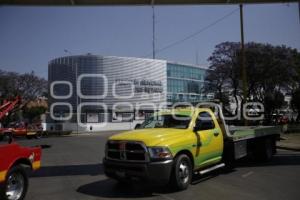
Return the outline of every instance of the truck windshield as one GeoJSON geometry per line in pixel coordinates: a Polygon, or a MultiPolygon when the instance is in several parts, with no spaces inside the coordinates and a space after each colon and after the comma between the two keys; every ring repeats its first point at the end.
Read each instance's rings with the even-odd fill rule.
{"type": "Polygon", "coordinates": [[[188,128],[191,119],[189,116],[183,115],[175,115],[170,114],[166,115],[156,115],[152,116],[145,120],[145,121],[141,126],[140,128],[173,128],[184,129],[188,128]]]}

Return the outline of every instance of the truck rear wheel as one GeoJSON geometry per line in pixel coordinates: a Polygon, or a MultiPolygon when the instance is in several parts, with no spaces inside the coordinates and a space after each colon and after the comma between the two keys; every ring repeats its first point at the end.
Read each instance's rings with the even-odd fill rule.
{"type": "Polygon", "coordinates": [[[171,178],[171,183],[177,191],[178,190],[183,190],[187,189],[192,179],[192,166],[190,158],[186,155],[185,154],[181,154],[175,158],[175,161],[173,167],[171,178]]]}
{"type": "Polygon", "coordinates": [[[0,193],[0,199],[7,200],[23,200],[25,197],[27,191],[28,185],[28,178],[26,173],[23,167],[18,165],[13,167],[9,170],[9,171],[6,177],[6,179],[3,186],[1,186],[0,193]]]}
{"type": "Polygon", "coordinates": [[[272,159],[273,155],[273,145],[272,145],[273,143],[271,139],[266,139],[265,141],[264,148],[265,146],[265,151],[263,156],[264,160],[268,161],[272,159]]]}
{"type": "Polygon", "coordinates": [[[274,150],[276,148],[274,144],[275,144],[272,138],[267,138],[263,140],[261,140],[257,143],[258,145],[258,147],[255,152],[255,157],[260,161],[267,161],[271,160],[273,156],[274,150]]]}

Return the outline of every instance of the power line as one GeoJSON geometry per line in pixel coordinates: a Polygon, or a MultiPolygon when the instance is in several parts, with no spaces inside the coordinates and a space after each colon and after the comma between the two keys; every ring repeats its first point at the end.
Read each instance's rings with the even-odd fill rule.
{"type": "MultiPolygon", "coordinates": [[[[158,53],[166,50],[181,43],[194,37],[198,35],[206,30],[222,21],[232,15],[240,9],[238,8],[236,9],[235,9],[229,13],[225,15],[208,25],[204,27],[198,31],[189,35],[184,38],[174,42],[170,44],[165,46],[165,47],[158,49],[155,50],[156,54],[158,53]]],[[[152,55],[153,54],[148,54],[145,56],[143,57],[148,57],[152,55]]]]}

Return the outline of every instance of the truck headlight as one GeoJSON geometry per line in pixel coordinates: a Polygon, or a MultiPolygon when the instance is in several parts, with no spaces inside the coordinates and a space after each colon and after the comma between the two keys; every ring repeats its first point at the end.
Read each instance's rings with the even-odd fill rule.
{"type": "Polygon", "coordinates": [[[170,159],[172,158],[172,154],[171,153],[167,147],[152,147],[148,148],[151,159],[170,159]]]}

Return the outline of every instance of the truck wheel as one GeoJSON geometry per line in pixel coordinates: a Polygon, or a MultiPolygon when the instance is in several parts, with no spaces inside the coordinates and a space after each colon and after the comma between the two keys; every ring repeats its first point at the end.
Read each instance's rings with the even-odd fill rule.
{"type": "Polygon", "coordinates": [[[28,178],[24,168],[19,165],[12,167],[9,171],[6,177],[5,183],[4,184],[0,191],[0,199],[7,200],[23,200],[25,197],[27,191],[28,185],[28,178]]]}
{"type": "Polygon", "coordinates": [[[255,156],[258,160],[259,161],[267,161],[271,160],[271,159],[273,155],[274,149],[275,148],[273,140],[269,138],[262,140],[258,143],[258,147],[256,151],[255,152],[255,156]]]}
{"type": "Polygon", "coordinates": [[[263,156],[264,160],[268,161],[272,159],[273,153],[273,143],[271,139],[266,139],[265,141],[264,148],[265,146],[264,158],[263,156]]]}
{"type": "Polygon", "coordinates": [[[183,154],[181,154],[175,158],[175,163],[174,161],[173,169],[171,177],[171,183],[177,191],[178,190],[183,190],[187,189],[192,179],[192,165],[190,159],[187,155],[183,154]]]}
{"type": "Polygon", "coordinates": [[[232,171],[235,167],[236,163],[235,161],[234,154],[233,144],[230,145],[226,144],[225,144],[223,153],[222,158],[222,163],[226,164],[225,165],[225,168],[224,166],[223,170],[225,173],[232,172],[232,171]]]}

